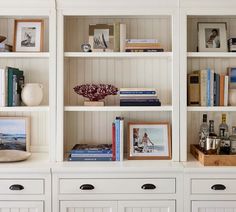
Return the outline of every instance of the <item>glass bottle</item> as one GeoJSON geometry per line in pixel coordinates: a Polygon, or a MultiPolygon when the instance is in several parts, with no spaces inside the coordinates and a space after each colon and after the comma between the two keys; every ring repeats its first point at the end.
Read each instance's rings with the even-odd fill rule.
{"type": "Polygon", "coordinates": [[[212,137],[216,137],[217,135],[214,130],[214,120],[209,120],[209,136],[212,137]]]}
{"type": "Polygon", "coordinates": [[[232,126],[232,135],[229,136],[230,142],[231,143],[230,152],[232,154],[236,154],[236,126],[232,126]]]}
{"type": "Polygon", "coordinates": [[[209,134],[209,128],[207,122],[207,114],[203,114],[203,119],[202,123],[200,127],[199,134],[199,145],[201,149],[204,149],[205,147],[206,139],[209,134]]]}
{"type": "Polygon", "coordinates": [[[219,126],[219,137],[221,138],[225,138],[223,139],[228,138],[229,134],[228,133],[228,125],[226,123],[226,114],[222,114],[222,121],[220,125],[219,126]]]}

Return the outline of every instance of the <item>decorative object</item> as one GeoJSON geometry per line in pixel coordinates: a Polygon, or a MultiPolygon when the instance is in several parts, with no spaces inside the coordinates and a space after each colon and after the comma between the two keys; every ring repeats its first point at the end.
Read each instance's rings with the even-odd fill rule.
{"type": "Polygon", "coordinates": [[[81,50],[84,52],[92,52],[91,47],[91,45],[89,44],[82,44],[81,46],[81,50]]]}
{"type": "Polygon", "coordinates": [[[0,150],[0,162],[15,162],[27,160],[31,155],[31,154],[32,153],[23,151],[17,150],[0,150]]]}
{"type": "Polygon", "coordinates": [[[43,20],[15,20],[14,40],[14,51],[18,52],[38,52],[42,51],[43,47],[44,24],[43,20]]]}
{"type": "Polygon", "coordinates": [[[199,22],[198,25],[198,47],[199,52],[227,52],[227,42],[226,31],[227,27],[226,23],[223,22],[219,23],[215,22],[211,23],[205,23],[199,22]]]}
{"type": "Polygon", "coordinates": [[[25,151],[29,151],[30,128],[29,123],[29,118],[27,117],[0,117],[0,152],[3,150],[14,150],[25,151]]]}
{"type": "Polygon", "coordinates": [[[232,106],[236,106],[236,89],[229,89],[229,105],[232,106]]]}
{"type": "Polygon", "coordinates": [[[6,37],[5,36],[1,36],[0,34],[0,43],[2,43],[5,39],[6,41],[6,37]]]}
{"type": "Polygon", "coordinates": [[[38,83],[28,83],[24,85],[23,86],[23,87],[21,95],[22,100],[25,105],[30,106],[38,106],[42,102],[43,96],[43,85],[38,83]]]}
{"type": "Polygon", "coordinates": [[[136,160],[163,159],[171,159],[171,142],[170,127],[169,123],[128,123],[128,159],[136,160]]]}
{"type": "Polygon", "coordinates": [[[112,24],[90,24],[89,27],[89,43],[91,46],[92,51],[101,52],[109,51],[113,51],[114,49],[114,25],[112,24]]]}
{"type": "Polygon", "coordinates": [[[83,96],[84,97],[89,99],[91,101],[89,102],[85,102],[84,105],[87,106],[103,106],[104,104],[105,103],[100,100],[103,100],[106,96],[111,95],[117,95],[118,90],[115,86],[108,84],[85,84],[81,85],[74,87],[74,91],[78,94],[83,96]]]}
{"type": "Polygon", "coordinates": [[[6,37],[5,36],[1,36],[0,34],[0,52],[11,52],[12,50],[12,46],[7,44],[3,43],[6,39],[6,37]]]}

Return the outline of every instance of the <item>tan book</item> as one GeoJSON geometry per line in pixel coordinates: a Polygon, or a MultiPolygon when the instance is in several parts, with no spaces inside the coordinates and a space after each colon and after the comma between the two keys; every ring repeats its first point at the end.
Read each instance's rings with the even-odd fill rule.
{"type": "Polygon", "coordinates": [[[120,24],[120,52],[125,52],[126,40],[126,24],[120,24]]]}
{"type": "Polygon", "coordinates": [[[160,43],[128,43],[127,42],[126,47],[156,47],[157,48],[161,46],[160,43]]]}
{"type": "Polygon", "coordinates": [[[220,106],[224,106],[224,90],[225,84],[224,86],[225,82],[225,76],[224,75],[220,75],[220,106]]]}
{"type": "Polygon", "coordinates": [[[199,106],[200,104],[200,86],[199,77],[199,73],[190,73],[192,74],[188,74],[188,105],[191,106],[199,106]]]}

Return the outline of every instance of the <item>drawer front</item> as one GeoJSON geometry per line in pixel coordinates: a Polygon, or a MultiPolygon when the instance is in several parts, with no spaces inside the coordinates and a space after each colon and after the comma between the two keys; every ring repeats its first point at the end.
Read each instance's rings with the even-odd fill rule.
{"type": "Polygon", "coordinates": [[[236,179],[192,179],[191,182],[192,194],[235,194],[236,192],[236,179]]]}
{"type": "Polygon", "coordinates": [[[21,195],[34,194],[44,194],[44,180],[42,179],[37,180],[27,179],[8,179],[10,180],[5,179],[1,179],[0,182],[0,194],[13,195],[18,195],[23,194],[21,195]]]}
{"type": "Polygon", "coordinates": [[[175,193],[175,178],[171,179],[60,179],[60,194],[71,194],[94,193],[135,193],[146,194],[144,193],[151,194],[159,193],[166,194],[171,194],[175,193]]]}

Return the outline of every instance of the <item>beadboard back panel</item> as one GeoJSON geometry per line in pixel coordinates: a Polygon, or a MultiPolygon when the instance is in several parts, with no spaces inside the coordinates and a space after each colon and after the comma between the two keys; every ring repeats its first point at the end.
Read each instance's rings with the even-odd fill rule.
{"type": "Polygon", "coordinates": [[[49,131],[50,133],[49,124],[49,112],[0,112],[0,116],[3,117],[29,117],[30,119],[30,151],[33,152],[46,152],[48,151],[49,139],[49,131]]]}
{"type": "Polygon", "coordinates": [[[112,123],[118,115],[119,116],[124,117],[125,125],[125,135],[124,148],[126,151],[127,141],[128,122],[150,123],[161,122],[167,122],[171,123],[171,112],[65,112],[64,137],[64,151],[67,152],[77,143],[88,143],[86,144],[97,143],[101,144],[104,143],[112,143],[112,123]]]}
{"type": "Polygon", "coordinates": [[[231,37],[236,35],[236,16],[216,16],[218,17],[210,16],[206,17],[202,16],[194,17],[196,16],[190,16],[188,17],[187,26],[187,34],[188,32],[187,41],[187,51],[190,52],[195,52],[197,51],[198,41],[198,32],[197,28],[198,22],[226,22],[227,26],[227,38],[231,37]]]}
{"type": "Polygon", "coordinates": [[[39,16],[32,17],[22,16],[24,17],[19,16],[15,17],[8,17],[0,16],[0,34],[3,36],[7,37],[7,40],[4,42],[7,44],[13,45],[14,35],[14,20],[17,19],[31,19],[29,20],[38,19],[43,19],[44,21],[44,35],[43,50],[44,52],[48,52],[49,50],[49,21],[47,18],[43,17],[37,17],[39,16]]]}
{"type": "Polygon", "coordinates": [[[137,16],[139,17],[133,16],[119,16],[121,17],[113,16],[98,16],[100,17],[92,16],[79,16],[77,17],[69,16],[65,18],[64,41],[64,45],[65,51],[81,51],[81,44],[88,43],[89,24],[112,24],[118,22],[126,24],[127,32],[127,39],[134,38],[151,38],[158,39],[160,42],[162,47],[167,51],[171,51],[172,47],[171,42],[172,31],[171,33],[171,17],[167,16],[137,16]]]}
{"type": "MultiPolygon", "coordinates": [[[[73,91],[73,88],[77,85],[85,83],[111,83],[119,88],[124,87],[150,87],[157,88],[158,93],[158,97],[163,105],[171,105],[172,85],[171,62],[172,62],[171,58],[153,59],[147,58],[115,58],[67,58],[65,61],[65,68],[64,81],[65,87],[64,92],[64,99],[65,105],[83,105],[84,99],[73,91]]],[[[119,95],[115,96],[108,96],[105,100],[106,105],[119,105],[119,95]]]]}
{"type": "Polygon", "coordinates": [[[25,83],[39,83],[43,84],[43,100],[41,104],[42,105],[48,105],[49,103],[49,60],[44,58],[0,58],[0,67],[1,69],[5,69],[7,65],[8,66],[18,68],[24,71],[25,81],[25,83]]]}

